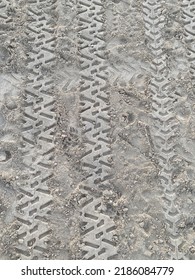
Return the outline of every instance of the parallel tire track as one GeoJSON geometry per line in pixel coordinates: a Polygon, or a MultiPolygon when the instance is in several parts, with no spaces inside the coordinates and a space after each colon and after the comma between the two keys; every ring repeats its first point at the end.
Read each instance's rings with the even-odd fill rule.
{"type": "Polygon", "coordinates": [[[103,1],[99,0],[86,0],[82,1],[78,1],[78,22],[79,28],[78,35],[80,66],[80,74],[81,78],[80,87],[80,116],[83,126],[83,137],[86,151],[82,158],[82,163],[83,169],[86,173],[87,178],[81,191],[82,195],[81,204],[82,208],[81,213],[82,224],[85,228],[82,232],[82,248],[84,259],[108,259],[116,255],[116,247],[113,241],[113,236],[115,227],[113,221],[106,215],[101,212],[102,205],[101,198],[97,198],[90,194],[88,188],[99,190],[102,188],[106,188],[109,183],[111,165],[110,160],[111,153],[110,146],[110,139],[109,135],[110,129],[109,104],[109,96],[107,90],[107,67],[105,63],[104,52],[105,48],[104,35],[104,21],[103,23],[104,14],[103,1]]]}
{"type": "Polygon", "coordinates": [[[171,248],[170,257],[172,259],[186,259],[182,251],[182,246],[184,241],[178,230],[178,224],[181,218],[181,213],[177,205],[176,188],[179,186],[174,182],[173,173],[174,169],[173,165],[173,161],[177,155],[175,147],[176,143],[176,132],[179,128],[174,116],[174,91],[173,93],[171,87],[166,70],[166,57],[163,51],[163,45],[164,43],[162,33],[165,24],[165,20],[161,13],[162,7],[159,0],[145,0],[143,6],[143,12],[145,25],[146,35],[149,41],[149,47],[152,54],[153,55],[152,74],[150,89],[152,97],[152,111],[154,138],[154,142],[159,164],[160,172],[159,177],[164,195],[163,194],[164,202],[163,207],[165,218],[165,222],[169,239],[169,244],[171,248]]]}
{"type": "Polygon", "coordinates": [[[55,63],[55,48],[56,42],[54,28],[52,21],[51,13],[56,7],[55,3],[47,0],[41,1],[43,5],[50,7],[46,10],[40,9],[40,2],[37,0],[29,0],[27,3],[27,15],[26,36],[28,44],[27,47],[27,72],[26,85],[24,94],[23,111],[22,146],[23,160],[25,168],[29,175],[27,180],[20,187],[18,191],[16,212],[17,210],[17,219],[19,224],[18,235],[18,243],[15,249],[19,259],[36,259],[44,258],[47,251],[47,244],[51,231],[48,225],[48,218],[50,214],[52,201],[52,197],[47,185],[49,179],[53,176],[52,171],[54,144],[54,139],[56,119],[54,109],[54,105],[55,101],[51,68],[55,63]]]}

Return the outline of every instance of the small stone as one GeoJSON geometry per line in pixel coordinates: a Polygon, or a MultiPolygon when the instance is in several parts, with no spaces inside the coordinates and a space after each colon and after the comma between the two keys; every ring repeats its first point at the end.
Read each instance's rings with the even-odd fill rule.
{"type": "Polygon", "coordinates": [[[152,256],[152,252],[151,252],[148,250],[146,250],[144,254],[145,255],[148,257],[151,257],[152,256]]]}
{"type": "Polygon", "coordinates": [[[11,157],[11,153],[8,151],[0,150],[0,162],[4,162],[8,161],[11,157]]]}
{"type": "Polygon", "coordinates": [[[6,106],[9,110],[13,110],[17,108],[17,105],[14,100],[10,99],[7,99],[6,102],[6,106]]]}
{"type": "Polygon", "coordinates": [[[140,222],[139,224],[141,228],[144,228],[144,222],[140,222]]]}
{"type": "Polygon", "coordinates": [[[190,251],[193,255],[195,252],[195,247],[193,245],[190,249],[190,251]]]}
{"type": "Polygon", "coordinates": [[[19,244],[23,244],[24,240],[22,239],[20,239],[18,240],[19,244]]]}
{"type": "Polygon", "coordinates": [[[192,200],[188,198],[187,201],[188,204],[192,204],[192,200]]]}
{"type": "Polygon", "coordinates": [[[6,161],[6,153],[4,151],[0,151],[0,159],[1,163],[2,161],[6,161]]]}

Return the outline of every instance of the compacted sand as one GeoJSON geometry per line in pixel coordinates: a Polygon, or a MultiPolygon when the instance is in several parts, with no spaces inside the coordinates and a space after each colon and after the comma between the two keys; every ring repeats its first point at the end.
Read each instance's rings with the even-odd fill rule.
{"type": "Polygon", "coordinates": [[[0,259],[137,259],[195,259],[195,1],[181,0],[0,0],[0,259]]]}

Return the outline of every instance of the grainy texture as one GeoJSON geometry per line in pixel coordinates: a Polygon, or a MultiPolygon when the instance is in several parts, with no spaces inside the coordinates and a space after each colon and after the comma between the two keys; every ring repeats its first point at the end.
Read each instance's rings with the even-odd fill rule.
{"type": "Polygon", "coordinates": [[[195,82],[195,2],[187,0],[104,0],[6,0],[0,0],[0,159],[0,259],[164,259],[195,259],[195,243],[194,239],[195,219],[195,125],[195,82]]]}

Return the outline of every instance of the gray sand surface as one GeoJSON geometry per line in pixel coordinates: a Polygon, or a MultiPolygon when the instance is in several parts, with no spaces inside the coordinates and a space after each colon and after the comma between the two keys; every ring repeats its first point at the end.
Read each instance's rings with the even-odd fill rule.
{"type": "Polygon", "coordinates": [[[29,259],[50,259],[57,260],[96,259],[143,260],[195,259],[195,1],[184,0],[13,0],[0,0],[0,260],[29,259]]]}

